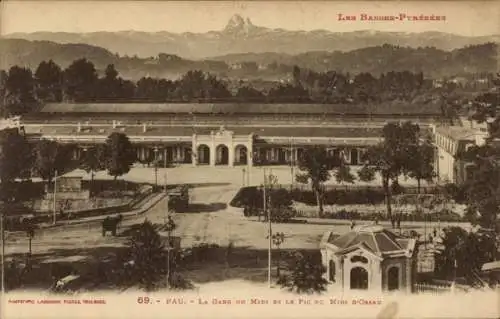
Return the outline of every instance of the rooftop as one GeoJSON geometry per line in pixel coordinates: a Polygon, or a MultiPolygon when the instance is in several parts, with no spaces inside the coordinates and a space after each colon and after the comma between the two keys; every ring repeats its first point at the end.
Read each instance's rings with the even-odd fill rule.
{"type": "Polygon", "coordinates": [[[479,134],[478,129],[468,128],[469,127],[455,126],[437,126],[436,128],[436,132],[453,140],[460,141],[474,141],[475,139],[476,134],[479,134]]]}
{"type": "Polygon", "coordinates": [[[391,103],[374,105],[370,104],[267,104],[263,103],[259,104],[243,103],[48,103],[38,112],[45,113],[78,113],[82,114],[89,113],[153,113],[177,114],[179,113],[192,114],[330,114],[367,115],[371,114],[376,115],[431,115],[435,116],[440,114],[439,108],[432,104],[391,103]]]}
{"type": "Polygon", "coordinates": [[[402,253],[412,250],[412,240],[410,239],[399,236],[381,226],[375,225],[364,225],[366,226],[361,226],[343,235],[337,237],[331,236],[327,239],[327,242],[335,246],[339,249],[338,253],[348,250],[353,247],[362,246],[377,255],[383,255],[389,253],[395,253],[399,252],[402,253]]]}
{"type": "MultiPolygon", "coordinates": [[[[91,126],[87,127],[82,125],[82,129],[79,133],[77,125],[52,126],[48,125],[26,125],[24,131],[28,134],[55,135],[72,135],[79,136],[102,135],[107,136],[113,132],[122,132],[130,136],[192,136],[193,134],[204,135],[208,135],[213,131],[218,132],[221,127],[171,126],[148,126],[145,133],[142,125],[130,126],[112,129],[112,126],[91,126]]],[[[365,127],[263,127],[243,127],[245,126],[233,127],[225,127],[225,131],[232,131],[236,135],[248,135],[252,133],[261,137],[320,137],[343,138],[354,138],[381,137],[382,133],[381,128],[365,127]]]]}

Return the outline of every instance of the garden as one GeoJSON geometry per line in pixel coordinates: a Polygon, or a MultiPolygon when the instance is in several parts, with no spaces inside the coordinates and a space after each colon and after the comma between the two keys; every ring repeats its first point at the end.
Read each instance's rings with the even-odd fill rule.
{"type": "MultiPolygon", "coordinates": [[[[381,188],[371,187],[358,187],[349,189],[341,188],[325,190],[323,194],[324,212],[319,216],[315,196],[312,191],[301,188],[280,188],[269,191],[271,201],[281,206],[282,211],[279,215],[284,215],[284,220],[289,221],[295,218],[318,218],[348,220],[388,220],[386,212],[385,195],[381,188]]],[[[417,205],[416,200],[417,195],[410,193],[403,196],[393,198],[393,211],[401,221],[432,221],[453,222],[466,221],[464,216],[459,213],[463,208],[451,200],[447,203],[440,201],[439,194],[430,194],[420,195],[422,205],[417,205]]],[[[263,197],[262,190],[257,187],[244,187],[239,191],[231,202],[230,206],[243,208],[246,216],[257,216],[262,213],[263,203],[263,197]]]]}

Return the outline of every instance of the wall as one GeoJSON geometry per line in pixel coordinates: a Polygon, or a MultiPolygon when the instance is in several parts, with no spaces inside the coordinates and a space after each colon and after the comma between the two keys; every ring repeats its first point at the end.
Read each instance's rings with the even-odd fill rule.
{"type": "Polygon", "coordinates": [[[438,179],[442,182],[446,181],[450,182],[454,182],[455,178],[454,171],[454,166],[455,160],[453,156],[442,148],[437,146],[437,164],[439,168],[438,170],[438,179]]]}

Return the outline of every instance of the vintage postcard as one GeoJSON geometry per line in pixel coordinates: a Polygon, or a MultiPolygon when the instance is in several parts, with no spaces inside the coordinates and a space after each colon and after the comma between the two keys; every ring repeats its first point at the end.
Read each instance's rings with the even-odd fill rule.
{"type": "Polygon", "coordinates": [[[500,1],[23,1],[0,2],[0,168],[1,299],[0,318],[153,318],[500,318],[500,113],[500,1]]]}

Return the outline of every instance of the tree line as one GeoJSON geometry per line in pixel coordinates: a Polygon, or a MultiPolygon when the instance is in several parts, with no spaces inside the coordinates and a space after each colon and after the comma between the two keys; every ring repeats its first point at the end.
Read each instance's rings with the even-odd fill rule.
{"type": "Polygon", "coordinates": [[[70,144],[62,144],[52,140],[41,139],[35,143],[31,143],[15,129],[2,130],[0,136],[0,145],[2,149],[0,156],[0,188],[1,200],[8,202],[17,202],[23,194],[17,186],[19,180],[24,181],[30,180],[33,175],[39,176],[50,185],[57,174],[61,175],[69,169],[78,167],[91,174],[92,182],[97,171],[106,170],[109,175],[116,178],[129,172],[132,165],[136,160],[136,154],[135,149],[126,134],[115,132],[110,134],[104,143],[87,149],[76,163],[73,159],[73,152],[77,146],[70,144]]]}
{"type": "Polygon", "coordinates": [[[293,66],[290,79],[283,82],[277,82],[269,89],[263,90],[241,82],[235,85],[213,75],[199,70],[189,71],[176,80],[144,77],[135,82],[121,77],[113,64],[108,65],[101,76],[92,62],[86,59],[77,59],[64,70],[52,60],[41,62],[34,72],[29,68],[14,66],[7,71],[0,71],[0,100],[2,104],[2,115],[12,115],[23,114],[36,109],[44,103],[56,102],[130,102],[134,101],[145,102],[248,102],[271,103],[376,103],[384,101],[403,100],[409,101],[433,88],[431,81],[425,80],[422,73],[402,72],[389,72],[377,78],[368,72],[354,75],[332,71],[326,72],[317,72],[293,66]]]}

